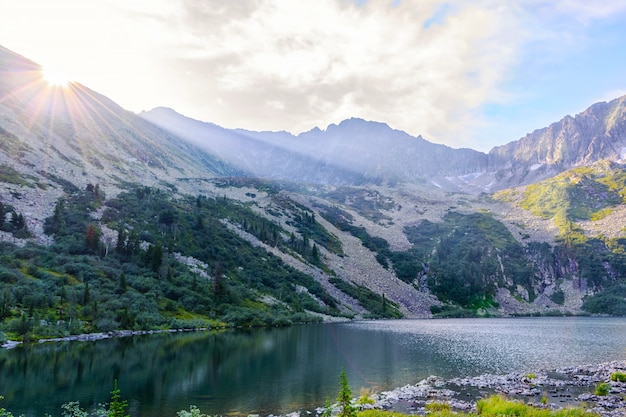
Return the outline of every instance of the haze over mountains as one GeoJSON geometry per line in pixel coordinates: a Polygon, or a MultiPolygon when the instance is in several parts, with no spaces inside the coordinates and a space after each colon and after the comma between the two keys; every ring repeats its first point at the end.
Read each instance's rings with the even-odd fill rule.
{"type": "Polygon", "coordinates": [[[140,116],[222,158],[252,176],[315,183],[338,184],[353,184],[424,180],[449,191],[495,191],[504,188],[526,184],[543,179],[570,168],[603,159],[622,160],[626,147],[624,121],[624,97],[605,103],[599,103],[574,117],[568,116],[546,128],[536,130],[520,140],[494,148],[487,154],[469,149],[455,149],[431,143],[420,136],[414,137],[383,124],[354,118],[328,126],[324,131],[317,128],[295,136],[285,132],[254,132],[242,130],[228,130],[215,125],[190,119],[168,108],[158,108],[140,114],[140,116]]]}
{"type": "MultiPolygon", "coordinates": [[[[314,279],[335,301],[312,296],[321,311],[337,303],[335,314],[366,316],[375,309],[365,298],[380,297],[381,317],[390,317],[388,301],[404,316],[487,314],[491,315],[599,312],[592,302],[612,291],[611,308],[603,312],[626,315],[625,268],[624,199],[626,195],[622,161],[626,156],[626,96],[592,106],[574,117],[570,116],[487,153],[435,144],[380,123],[354,118],[296,135],[285,132],[258,132],[225,128],[185,117],[168,108],[158,108],[135,115],[85,86],[71,83],[66,89],[47,85],[37,64],[0,46],[0,202],[25,218],[30,235],[19,235],[8,229],[1,233],[4,240],[20,245],[35,241],[49,246],[56,238],[45,226],[61,201],[97,184],[106,194],[106,201],[90,214],[98,230],[112,230],[110,245],[139,226],[122,221],[120,203],[106,203],[137,187],[149,187],[166,193],[172,204],[186,195],[229,199],[275,227],[272,238],[240,217],[222,217],[222,224],[241,239],[278,257],[281,262],[314,279]]],[[[181,262],[190,270],[203,263],[208,272],[225,263],[219,259],[175,251],[177,229],[171,223],[193,214],[176,211],[172,218],[156,216],[155,225],[162,235],[144,235],[143,250],[163,244],[171,266],[181,262]]],[[[297,308],[270,291],[261,287],[246,306],[285,304],[287,310],[297,308]]],[[[223,275],[243,286],[240,276],[251,261],[242,259],[223,275]]],[[[289,283],[290,290],[313,294],[317,289],[289,283]]]]}

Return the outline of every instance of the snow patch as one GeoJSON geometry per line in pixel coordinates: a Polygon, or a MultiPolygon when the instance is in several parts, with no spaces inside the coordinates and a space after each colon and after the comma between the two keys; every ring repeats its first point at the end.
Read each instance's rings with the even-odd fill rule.
{"type": "Polygon", "coordinates": [[[434,181],[431,181],[432,184],[437,187],[441,189],[444,188],[441,185],[434,181]]]}
{"type": "Polygon", "coordinates": [[[533,164],[530,168],[531,171],[534,171],[538,169],[544,165],[540,163],[536,163],[538,164],[533,164]]]}
{"type": "Polygon", "coordinates": [[[460,179],[466,182],[467,182],[470,180],[474,180],[480,177],[482,174],[481,172],[478,172],[474,173],[468,174],[461,176],[459,176],[460,179]]]}

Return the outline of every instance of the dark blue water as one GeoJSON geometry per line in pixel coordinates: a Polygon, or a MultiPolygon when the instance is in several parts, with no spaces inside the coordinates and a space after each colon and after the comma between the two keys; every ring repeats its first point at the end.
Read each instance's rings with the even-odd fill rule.
{"type": "Polygon", "coordinates": [[[518,371],[529,372],[579,364],[591,364],[618,359],[626,359],[626,318],[575,318],[556,318],[409,320],[362,322],[299,326],[277,329],[262,329],[216,333],[204,332],[149,335],[88,342],[68,342],[31,345],[0,351],[0,394],[6,398],[0,405],[17,415],[42,416],[46,414],[61,416],[61,405],[70,401],[79,401],[82,408],[89,409],[109,400],[114,379],[118,380],[123,397],[130,402],[130,416],[175,416],[177,411],[196,405],[205,414],[237,415],[281,413],[312,409],[323,404],[326,397],[336,398],[339,371],[345,367],[355,397],[362,388],[379,391],[417,382],[430,375],[447,377],[518,371]]]}

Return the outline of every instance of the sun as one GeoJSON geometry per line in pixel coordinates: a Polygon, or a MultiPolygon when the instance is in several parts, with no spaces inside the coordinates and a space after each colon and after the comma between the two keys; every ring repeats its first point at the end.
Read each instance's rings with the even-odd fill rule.
{"type": "Polygon", "coordinates": [[[51,87],[59,87],[66,88],[71,83],[71,79],[67,75],[60,71],[56,69],[48,67],[42,68],[42,73],[43,77],[51,87]]]}

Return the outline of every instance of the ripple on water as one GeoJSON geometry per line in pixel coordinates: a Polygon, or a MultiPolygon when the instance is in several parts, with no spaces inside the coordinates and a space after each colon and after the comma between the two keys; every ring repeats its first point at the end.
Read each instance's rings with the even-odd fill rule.
{"type": "Polygon", "coordinates": [[[347,325],[363,330],[396,334],[397,342],[408,347],[432,350],[449,364],[456,372],[469,375],[483,373],[504,373],[516,371],[529,371],[539,369],[551,369],[570,365],[599,363],[626,357],[626,351],[615,346],[626,346],[626,322],[622,319],[586,317],[570,317],[554,318],[543,318],[465,319],[384,321],[351,323],[347,325]]]}

